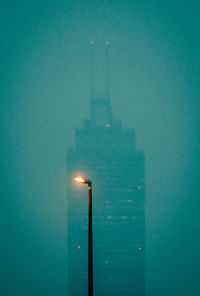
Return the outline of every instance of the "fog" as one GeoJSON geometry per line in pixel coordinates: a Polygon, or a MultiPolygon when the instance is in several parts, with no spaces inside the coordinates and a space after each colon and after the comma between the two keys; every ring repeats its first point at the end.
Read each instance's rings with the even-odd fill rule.
{"type": "Polygon", "coordinates": [[[200,104],[199,96],[200,88],[199,84],[200,72],[199,61],[200,41],[199,34],[200,24],[198,12],[200,7],[196,1],[116,1],[48,1],[44,0],[1,4],[1,72],[0,77],[1,97],[1,201],[3,205],[1,217],[2,234],[1,239],[1,295],[9,296],[54,295],[67,295],[67,189],[66,150],[74,145],[75,128],[82,126],[82,120],[89,117],[90,81],[90,40],[94,40],[95,56],[95,89],[99,92],[104,91],[104,42],[109,40],[110,68],[110,92],[114,119],[121,119],[122,126],[136,129],[137,147],[144,149],[146,158],[146,296],[198,295],[200,291],[199,270],[200,261],[199,216],[199,174],[200,122],[199,118],[200,104]]]}

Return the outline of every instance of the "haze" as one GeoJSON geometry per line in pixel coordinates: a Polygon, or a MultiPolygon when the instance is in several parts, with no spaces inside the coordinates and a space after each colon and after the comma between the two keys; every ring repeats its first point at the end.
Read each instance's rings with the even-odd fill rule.
{"type": "Polygon", "coordinates": [[[66,214],[67,206],[66,153],[68,148],[74,145],[75,128],[80,127],[83,119],[89,117],[90,79],[90,39],[95,41],[95,87],[98,92],[104,91],[104,43],[108,40],[110,44],[110,90],[114,119],[120,119],[124,127],[135,128],[138,147],[144,149],[146,157],[146,259],[147,296],[200,295],[199,271],[200,257],[199,222],[199,166],[200,130],[199,113],[200,107],[199,94],[200,88],[199,83],[200,71],[199,63],[200,41],[199,3],[195,1],[110,1],[50,1],[20,1],[1,4],[1,112],[1,199],[2,205],[1,224],[2,228],[1,243],[1,295],[10,296],[43,296],[67,295],[67,223],[66,214]]]}

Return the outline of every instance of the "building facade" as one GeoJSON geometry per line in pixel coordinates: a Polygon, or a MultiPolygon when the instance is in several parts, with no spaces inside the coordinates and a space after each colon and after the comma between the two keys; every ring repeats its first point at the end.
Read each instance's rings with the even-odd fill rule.
{"type": "Polygon", "coordinates": [[[88,211],[87,186],[81,184],[80,186],[72,182],[73,176],[82,174],[92,180],[93,184],[93,236],[94,296],[108,296],[112,295],[119,296],[125,295],[129,296],[145,296],[145,160],[143,151],[136,148],[135,130],[129,129],[123,129],[119,121],[113,121],[110,100],[106,97],[92,97],[90,103],[91,108],[90,119],[84,121],[82,128],[76,130],[76,138],[75,147],[68,150],[67,157],[68,183],[68,263],[69,271],[68,276],[69,296],[82,296],[87,295],[88,271],[88,211]]]}

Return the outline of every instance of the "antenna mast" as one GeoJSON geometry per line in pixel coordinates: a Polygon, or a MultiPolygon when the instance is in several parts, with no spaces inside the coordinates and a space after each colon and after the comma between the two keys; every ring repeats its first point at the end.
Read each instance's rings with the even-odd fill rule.
{"type": "Polygon", "coordinates": [[[94,45],[94,41],[92,41],[94,40],[90,41],[91,47],[91,66],[90,64],[91,68],[91,97],[94,97],[94,51],[93,49],[94,45]]]}
{"type": "Polygon", "coordinates": [[[106,48],[105,46],[105,50],[106,66],[106,95],[108,99],[109,95],[109,43],[107,40],[105,43],[106,48]]]}

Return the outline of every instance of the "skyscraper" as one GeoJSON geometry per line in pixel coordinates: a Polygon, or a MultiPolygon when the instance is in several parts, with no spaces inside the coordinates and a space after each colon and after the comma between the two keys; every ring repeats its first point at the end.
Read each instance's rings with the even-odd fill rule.
{"type": "Polygon", "coordinates": [[[87,275],[88,221],[87,190],[86,186],[78,186],[72,182],[73,176],[81,173],[93,181],[93,222],[94,296],[108,296],[112,295],[119,296],[125,295],[136,296],[145,296],[145,175],[145,161],[143,151],[136,148],[135,130],[129,129],[123,129],[120,121],[113,121],[111,104],[108,95],[99,98],[93,94],[90,101],[90,120],[84,120],[83,127],[76,130],[76,138],[75,147],[68,150],[67,158],[68,180],[68,240],[69,296],[82,296],[87,295],[87,275]]]}

